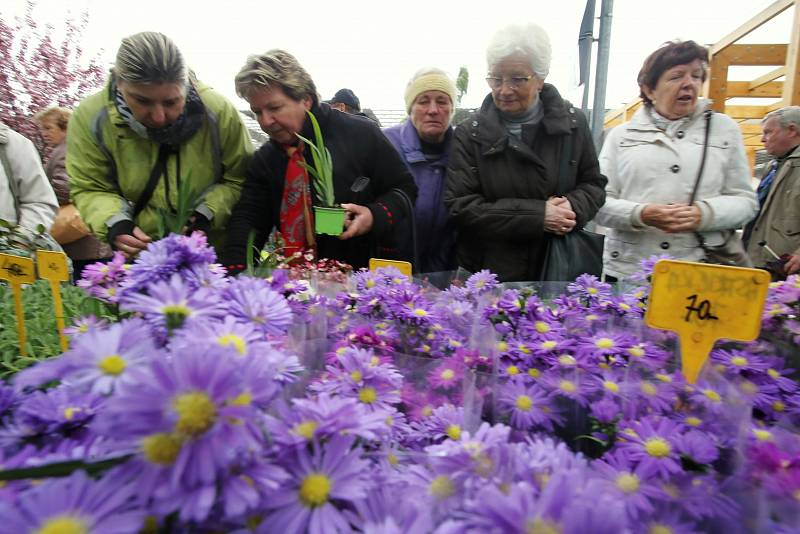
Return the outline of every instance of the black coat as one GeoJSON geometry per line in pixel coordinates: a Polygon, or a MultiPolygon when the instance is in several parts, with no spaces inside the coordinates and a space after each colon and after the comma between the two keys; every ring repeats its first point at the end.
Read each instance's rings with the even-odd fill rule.
{"type": "Polygon", "coordinates": [[[578,229],[590,221],[605,201],[606,178],[600,172],[596,152],[585,116],[563,99],[552,85],[545,83],[541,93],[544,115],[540,125],[523,125],[522,141],[508,134],[500,119],[498,111],[490,95],[485,99],[481,108],[457,127],[449,164],[445,200],[458,229],[457,258],[460,266],[472,272],[488,268],[503,281],[539,280],[548,235],[544,230],[545,203],[548,198],[557,194],[559,160],[563,142],[568,134],[573,137],[572,156],[569,161],[571,180],[577,185],[565,195],[576,214],[578,229]]]}
{"type": "MultiPolygon", "coordinates": [[[[369,234],[342,241],[334,236],[316,235],[319,258],[331,258],[351,264],[355,268],[366,267],[370,257],[378,254],[387,256],[378,249],[393,247],[394,233],[403,230],[406,208],[402,197],[391,189],[398,188],[405,192],[413,205],[417,194],[417,188],[411,175],[395,149],[373,121],[332,110],[326,103],[311,109],[318,120],[325,143],[332,156],[335,196],[336,203],[354,203],[367,206],[373,215],[373,227],[369,234]],[[358,177],[370,178],[369,185],[358,194],[350,189],[358,177]]],[[[245,264],[248,238],[251,230],[255,230],[255,247],[262,248],[273,228],[278,228],[288,156],[279,145],[269,141],[256,152],[248,170],[240,201],[233,210],[229,224],[227,242],[222,261],[227,267],[245,264]]],[[[307,116],[301,134],[308,139],[314,139],[311,123],[307,116]]],[[[303,154],[307,162],[313,161],[310,149],[306,147],[303,154]]],[[[312,179],[312,198],[315,198],[312,179]]]]}

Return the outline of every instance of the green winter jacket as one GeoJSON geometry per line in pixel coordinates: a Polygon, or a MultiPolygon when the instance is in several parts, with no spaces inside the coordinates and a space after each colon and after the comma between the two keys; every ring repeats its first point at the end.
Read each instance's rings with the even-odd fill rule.
{"type": "MultiPolygon", "coordinates": [[[[83,100],[71,117],[67,137],[67,169],[70,180],[70,194],[87,225],[102,239],[106,239],[108,229],[118,222],[133,219],[134,204],[144,189],[157,158],[159,145],[138,135],[125,122],[115,107],[109,82],[103,90],[83,100]],[[98,142],[97,133],[101,136],[103,146],[98,142]]],[[[180,147],[179,154],[169,155],[166,172],[169,187],[165,188],[165,178],[161,177],[148,203],[133,222],[150,236],[157,238],[159,211],[168,209],[165,194],[169,191],[171,206],[177,206],[178,186],[176,181],[178,158],[181,180],[191,179],[193,193],[202,195],[196,210],[211,220],[211,242],[218,246],[233,207],[238,200],[253,147],[248,133],[237,111],[230,102],[207,86],[195,81],[195,86],[206,108],[206,119],[198,132],[180,147]],[[213,136],[219,136],[218,142],[214,143],[213,136]]]]}

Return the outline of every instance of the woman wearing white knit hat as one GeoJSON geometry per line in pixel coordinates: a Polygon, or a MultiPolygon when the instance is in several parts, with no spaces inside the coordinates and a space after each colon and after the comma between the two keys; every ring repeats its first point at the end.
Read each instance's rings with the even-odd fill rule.
{"type": "Polygon", "coordinates": [[[585,116],[560,97],[555,87],[545,83],[551,60],[550,40],[543,29],[534,24],[509,26],[496,33],[487,50],[488,73],[486,79],[491,91],[479,110],[459,125],[455,132],[448,174],[445,200],[458,229],[457,257],[459,265],[474,273],[484,268],[495,272],[502,281],[542,280],[544,260],[549,243],[584,226],[604,203],[606,178],[600,173],[597,157],[585,116]]]}
{"type": "MultiPolygon", "coordinates": [[[[414,210],[417,227],[425,231],[417,233],[416,240],[415,270],[421,274],[455,269],[455,230],[444,202],[445,179],[452,137],[451,120],[455,111],[456,89],[454,82],[443,70],[434,68],[425,68],[416,72],[409,81],[405,93],[406,109],[409,115],[408,121],[383,131],[401,155],[412,173],[419,191],[414,210]]],[[[399,245],[406,258],[414,256],[411,235],[404,235],[399,245]]]]}

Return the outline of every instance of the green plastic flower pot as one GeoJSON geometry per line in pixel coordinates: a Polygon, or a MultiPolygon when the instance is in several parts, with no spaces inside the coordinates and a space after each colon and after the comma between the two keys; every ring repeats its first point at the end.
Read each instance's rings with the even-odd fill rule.
{"type": "Polygon", "coordinates": [[[315,231],[317,234],[332,235],[338,236],[344,231],[344,223],[346,211],[344,208],[330,207],[322,207],[314,206],[315,222],[315,231]]]}

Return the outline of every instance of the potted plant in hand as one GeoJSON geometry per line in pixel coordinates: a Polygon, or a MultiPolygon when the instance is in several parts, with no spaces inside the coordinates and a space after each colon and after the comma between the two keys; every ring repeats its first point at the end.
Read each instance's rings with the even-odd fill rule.
{"type": "Polygon", "coordinates": [[[313,177],[316,200],[313,207],[315,223],[315,230],[316,234],[337,235],[342,234],[346,210],[335,204],[333,180],[333,166],[330,152],[324,144],[324,140],[317,120],[312,112],[307,111],[312,123],[315,139],[315,143],[297,133],[297,137],[309,146],[312,152],[313,166],[303,162],[299,164],[313,177]]]}

